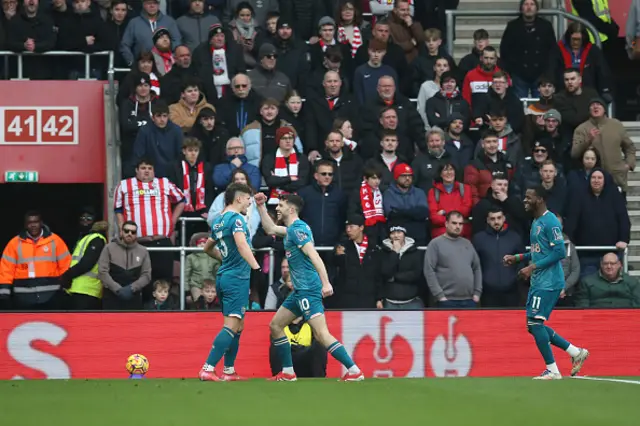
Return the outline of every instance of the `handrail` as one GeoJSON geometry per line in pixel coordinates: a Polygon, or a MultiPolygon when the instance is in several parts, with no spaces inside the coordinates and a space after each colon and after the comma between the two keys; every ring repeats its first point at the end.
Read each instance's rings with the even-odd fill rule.
{"type": "Polygon", "coordinates": [[[17,79],[23,79],[23,56],[85,56],[85,79],[90,79],[90,57],[95,56],[109,56],[109,71],[113,71],[113,61],[114,51],[103,51],[90,53],[71,51],[59,51],[55,50],[46,52],[17,52],[2,50],[0,52],[0,56],[18,56],[18,64],[17,68],[18,74],[17,79]]]}
{"type": "MultiPolygon", "coordinates": [[[[180,252],[180,309],[185,310],[186,303],[185,298],[185,269],[187,253],[200,252],[204,249],[197,247],[190,247],[186,245],[186,222],[202,222],[206,219],[195,217],[190,218],[186,217],[179,218],[181,225],[181,246],[175,247],[148,247],[147,250],[151,252],[180,252]]],[[[275,263],[273,254],[276,251],[272,248],[254,249],[254,251],[263,253],[267,252],[270,254],[269,261],[269,287],[274,283],[274,271],[275,263]]],[[[601,251],[608,250],[616,252],[621,251],[614,246],[577,246],[576,251],[601,251]]],[[[629,251],[627,247],[623,254],[623,271],[628,274],[628,256],[629,251]]],[[[316,246],[317,251],[332,251],[335,247],[321,246],[316,246]]],[[[416,248],[421,251],[425,251],[427,246],[420,246],[416,248]]]]}

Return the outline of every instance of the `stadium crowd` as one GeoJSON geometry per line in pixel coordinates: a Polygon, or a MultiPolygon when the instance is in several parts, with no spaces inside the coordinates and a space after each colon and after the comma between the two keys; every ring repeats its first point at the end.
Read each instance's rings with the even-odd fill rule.
{"type": "MultiPolygon", "coordinates": [[[[509,23],[499,44],[492,45],[487,30],[475,30],[473,50],[458,63],[443,49],[444,8],[456,8],[459,1],[249,0],[177,2],[175,17],[161,13],[158,0],[130,1],[52,0],[50,4],[28,0],[18,9],[14,0],[3,0],[4,45],[14,51],[75,50],[85,52],[115,50],[117,65],[132,68],[120,81],[118,96],[123,180],[117,188],[115,210],[121,235],[108,243],[107,226],[90,207],[80,217],[81,234],[72,253],[37,212],[26,213],[24,230],[5,248],[0,266],[0,299],[18,309],[176,309],[182,295],[194,309],[218,309],[214,279],[219,262],[198,251],[187,256],[184,296],[175,284],[175,252],[145,249],[175,247],[179,217],[202,218],[188,223],[186,238],[192,247],[205,244],[209,224],[224,210],[223,191],[232,182],[245,183],[267,194],[273,208],[281,194],[297,193],[306,201],[301,216],[310,226],[329,269],[336,294],[327,300],[327,308],[419,309],[425,307],[521,307],[527,284],[518,278],[518,266],[503,266],[503,255],[523,252],[528,244],[531,220],[522,203],[526,190],[540,184],[547,190],[549,210],[563,220],[567,255],[563,263],[566,281],[561,304],[582,307],[640,307],[640,283],[622,271],[621,257],[630,240],[631,226],[626,206],[627,174],[636,167],[635,149],[621,122],[606,115],[614,84],[605,59],[582,24],[572,23],[558,43],[552,25],[537,15],[537,0],[521,0],[520,15],[509,23]],[[616,246],[617,252],[577,252],[575,246],[616,246]],[[363,20],[363,11],[374,13],[373,20],[363,20]],[[520,98],[538,98],[523,104],[520,98]]],[[[249,309],[276,309],[292,288],[282,240],[264,234],[255,205],[246,214],[254,248],[273,248],[262,255],[263,273],[254,275],[249,309]],[[265,279],[272,264],[275,281],[270,286],[265,279]]],[[[84,64],[36,57],[24,58],[24,74],[31,78],[78,77],[84,64]]],[[[106,65],[95,59],[91,73],[103,77],[106,65]]]]}

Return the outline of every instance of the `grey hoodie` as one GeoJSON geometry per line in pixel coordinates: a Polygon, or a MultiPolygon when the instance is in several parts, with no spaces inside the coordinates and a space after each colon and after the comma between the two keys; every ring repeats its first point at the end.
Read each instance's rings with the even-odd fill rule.
{"type": "Polygon", "coordinates": [[[208,35],[210,26],[221,21],[214,15],[207,14],[197,15],[189,13],[177,19],[177,24],[184,44],[189,48],[192,53],[199,44],[210,41],[208,35]]]}
{"type": "Polygon", "coordinates": [[[182,38],[179,29],[175,20],[171,17],[158,12],[157,19],[153,22],[150,21],[147,14],[143,11],[140,16],[133,18],[128,24],[123,35],[120,47],[120,51],[126,63],[131,66],[142,51],[151,51],[154,46],[152,36],[155,30],[159,28],[166,28],[171,35],[171,46],[173,50],[182,43],[182,38]]]}
{"type": "Polygon", "coordinates": [[[143,246],[137,243],[130,246],[118,240],[113,240],[103,249],[98,262],[98,271],[99,277],[104,287],[115,293],[123,287],[129,284],[134,292],[138,292],[151,282],[151,264],[148,250],[143,246]]]}

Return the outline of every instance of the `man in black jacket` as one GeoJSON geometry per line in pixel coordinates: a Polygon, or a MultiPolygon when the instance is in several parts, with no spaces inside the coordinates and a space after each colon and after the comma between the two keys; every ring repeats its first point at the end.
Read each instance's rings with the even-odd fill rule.
{"type": "Polygon", "coordinates": [[[522,99],[530,96],[535,98],[539,97],[538,80],[548,69],[551,58],[556,56],[557,45],[553,27],[549,21],[538,16],[539,5],[538,0],[520,0],[520,16],[508,23],[502,38],[500,49],[501,57],[506,71],[510,74],[513,81],[517,97],[522,99]]]}
{"type": "Polygon", "coordinates": [[[337,131],[331,131],[327,136],[325,140],[325,151],[323,155],[324,159],[334,164],[334,179],[336,186],[346,194],[350,194],[362,181],[363,160],[357,154],[346,148],[345,150],[344,139],[341,133],[337,131]]]}
{"type": "MultiPolygon", "coordinates": [[[[161,98],[169,105],[176,103],[181,99],[181,88],[185,79],[191,79],[197,77],[198,73],[196,68],[192,64],[192,56],[189,49],[186,45],[182,45],[175,48],[174,55],[175,62],[169,72],[160,78],[161,94],[161,98]]],[[[215,98],[211,101],[215,102],[217,99],[215,98]]]]}
{"type": "Polygon", "coordinates": [[[471,116],[477,126],[490,125],[490,118],[489,116],[492,111],[501,110],[506,111],[508,121],[515,133],[520,133],[524,125],[524,107],[514,87],[509,87],[509,82],[508,75],[503,71],[497,71],[493,77],[493,83],[486,93],[481,93],[474,95],[471,116]]]}
{"type": "MultiPolygon", "coordinates": [[[[8,49],[15,52],[28,52],[43,53],[54,49],[56,42],[56,36],[54,32],[54,24],[50,17],[44,12],[39,10],[39,0],[25,0],[24,4],[21,11],[9,21],[6,29],[7,35],[7,39],[6,44],[8,49]]],[[[27,56],[23,58],[23,78],[38,79],[47,79],[51,77],[52,73],[52,69],[49,58],[41,56],[27,56]]]]}
{"type": "Polygon", "coordinates": [[[124,101],[120,106],[119,111],[119,120],[121,131],[122,142],[120,151],[123,170],[128,170],[132,168],[130,162],[133,151],[133,146],[140,128],[152,121],[152,110],[157,98],[150,90],[151,84],[149,75],[145,73],[139,72],[134,81],[136,82],[135,93],[124,101]]]}
{"type": "Polygon", "coordinates": [[[484,230],[486,226],[489,212],[492,208],[497,207],[501,208],[506,217],[506,226],[515,231],[524,238],[528,228],[529,218],[524,208],[522,200],[508,194],[509,183],[505,175],[498,173],[493,176],[490,189],[487,191],[486,196],[479,201],[472,209],[472,234],[474,235],[484,230]]]}
{"type": "Polygon", "coordinates": [[[309,63],[307,60],[307,45],[301,40],[297,38],[292,27],[293,23],[285,17],[279,17],[277,24],[276,36],[272,40],[277,52],[278,57],[276,69],[286,74],[290,81],[292,88],[300,92],[305,90],[310,69],[309,63]]]}
{"type": "Polygon", "coordinates": [[[128,5],[126,0],[113,0],[106,23],[108,38],[111,45],[106,49],[114,51],[114,66],[118,68],[126,67],[126,62],[122,56],[119,47],[127,25],[130,19],[128,5]]]}
{"type": "Polygon", "coordinates": [[[246,74],[240,73],[233,78],[231,84],[231,90],[227,92],[220,101],[220,107],[217,108],[219,119],[229,132],[230,136],[239,136],[246,125],[260,119],[259,111],[262,99],[251,87],[251,81],[246,74]]]}
{"type": "Polygon", "coordinates": [[[320,0],[280,0],[280,9],[281,17],[279,18],[277,26],[280,28],[280,22],[283,18],[289,22],[296,33],[303,41],[307,41],[317,34],[315,30],[320,19],[325,13],[324,9],[320,0]]]}
{"type": "Polygon", "coordinates": [[[427,120],[430,126],[437,126],[443,129],[447,127],[451,119],[454,114],[461,116],[465,125],[468,125],[471,113],[469,104],[462,96],[458,88],[454,72],[450,71],[445,71],[440,78],[441,91],[437,93],[426,102],[426,112],[427,120]]]}

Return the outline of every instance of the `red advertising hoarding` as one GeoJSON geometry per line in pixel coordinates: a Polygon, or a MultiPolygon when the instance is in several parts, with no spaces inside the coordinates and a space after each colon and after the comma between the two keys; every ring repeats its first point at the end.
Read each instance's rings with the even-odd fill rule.
{"type": "MultiPolygon", "coordinates": [[[[127,356],[133,353],[142,353],[150,359],[149,378],[171,378],[194,377],[206,358],[213,338],[223,324],[220,313],[153,313],[20,314],[0,314],[0,379],[89,378],[126,378],[124,367],[127,356]]],[[[360,311],[356,312],[329,312],[327,316],[332,333],[343,342],[367,377],[528,376],[538,375],[544,367],[531,336],[526,331],[524,313],[520,311],[360,311]]],[[[569,340],[588,348],[592,354],[582,373],[595,376],[639,376],[640,370],[636,355],[640,350],[640,311],[634,310],[555,311],[550,325],[569,340]]],[[[260,378],[270,376],[268,361],[269,334],[268,325],[273,313],[248,313],[236,366],[243,375],[260,378]]],[[[567,354],[554,349],[561,372],[569,373],[570,363],[567,354]]],[[[341,366],[329,356],[328,375],[335,378],[342,374],[341,366]]]]}
{"type": "Polygon", "coordinates": [[[0,91],[3,95],[0,105],[0,177],[8,171],[37,171],[40,183],[104,183],[106,175],[104,107],[103,81],[0,81],[0,91]]]}

